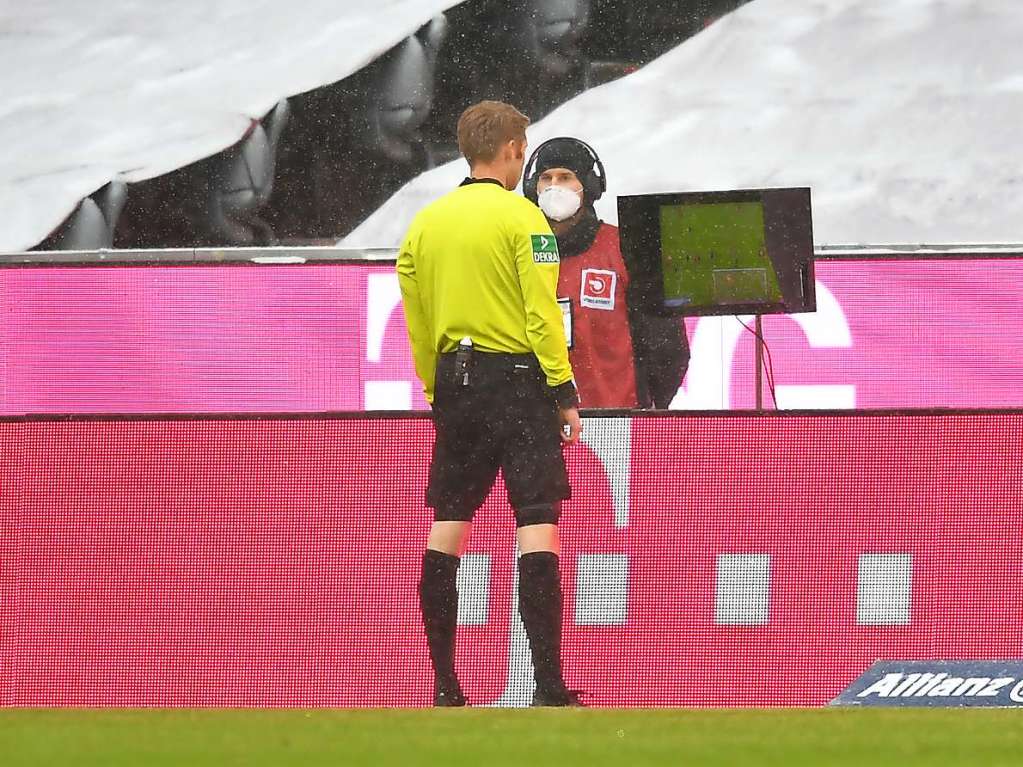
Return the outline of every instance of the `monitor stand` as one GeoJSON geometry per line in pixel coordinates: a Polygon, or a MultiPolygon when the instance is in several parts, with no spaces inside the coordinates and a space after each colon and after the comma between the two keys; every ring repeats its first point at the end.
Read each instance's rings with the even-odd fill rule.
{"type": "Polygon", "coordinates": [[[762,319],[762,315],[758,314],[755,317],[755,332],[754,336],[755,350],[755,359],[754,363],[755,371],[755,410],[759,412],[763,411],[763,366],[764,348],[762,319]]]}

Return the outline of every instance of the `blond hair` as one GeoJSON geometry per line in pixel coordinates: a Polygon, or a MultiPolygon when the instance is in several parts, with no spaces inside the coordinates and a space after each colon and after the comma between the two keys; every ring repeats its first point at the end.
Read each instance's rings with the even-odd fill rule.
{"type": "Polygon", "coordinates": [[[460,116],[457,127],[457,137],[459,149],[471,167],[480,162],[488,162],[494,160],[501,145],[512,140],[525,140],[525,128],[530,122],[528,118],[513,106],[500,101],[484,100],[467,108],[460,116]]]}

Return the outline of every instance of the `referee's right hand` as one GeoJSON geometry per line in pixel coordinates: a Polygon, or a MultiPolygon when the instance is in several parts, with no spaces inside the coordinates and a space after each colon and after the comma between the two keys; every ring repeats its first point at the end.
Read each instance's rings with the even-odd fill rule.
{"type": "Polygon", "coordinates": [[[559,413],[562,426],[561,437],[563,443],[574,443],[578,440],[582,430],[582,425],[578,410],[575,406],[570,408],[560,408],[559,413]]]}

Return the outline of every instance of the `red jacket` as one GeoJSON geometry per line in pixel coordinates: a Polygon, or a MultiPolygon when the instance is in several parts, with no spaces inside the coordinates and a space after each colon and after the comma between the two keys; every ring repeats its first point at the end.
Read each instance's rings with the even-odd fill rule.
{"type": "Polygon", "coordinates": [[[580,408],[634,408],[638,407],[633,347],[626,301],[628,277],[620,249],[618,228],[602,222],[591,246],[580,254],[561,257],[558,291],[559,302],[570,302],[570,359],[580,397],[580,408]]]}

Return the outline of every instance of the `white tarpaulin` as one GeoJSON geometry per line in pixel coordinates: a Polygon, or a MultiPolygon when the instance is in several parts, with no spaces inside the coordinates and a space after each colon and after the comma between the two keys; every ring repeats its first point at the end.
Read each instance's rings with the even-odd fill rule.
{"type": "Polygon", "coordinates": [[[72,211],[80,200],[114,178],[137,181],[165,173],[215,153],[238,141],[250,125],[281,99],[349,76],[457,0],[379,0],[369,4],[352,0],[176,0],[169,2],[55,0],[5,1],[0,10],[0,251],[26,249],[41,240],[72,211]]]}
{"type": "MultiPolygon", "coordinates": [[[[606,165],[610,188],[597,209],[603,219],[616,222],[616,195],[663,191],[711,190],[771,186],[812,186],[815,234],[817,243],[1023,241],[1023,161],[1019,156],[1019,133],[1023,118],[1023,12],[1018,0],[755,0],[636,73],[578,96],[529,130],[531,146],[555,135],[576,135],[593,144],[606,165]]],[[[467,169],[458,161],[416,177],[345,240],[344,245],[395,245],[417,209],[456,185],[467,169]]]]}

